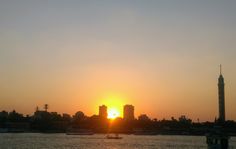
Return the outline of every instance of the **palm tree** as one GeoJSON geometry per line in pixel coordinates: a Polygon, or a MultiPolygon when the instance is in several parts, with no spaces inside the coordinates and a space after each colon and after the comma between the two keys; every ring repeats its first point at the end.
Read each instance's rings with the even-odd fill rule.
{"type": "Polygon", "coordinates": [[[47,113],[48,108],[48,104],[45,104],[44,107],[44,108],[47,113]]]}

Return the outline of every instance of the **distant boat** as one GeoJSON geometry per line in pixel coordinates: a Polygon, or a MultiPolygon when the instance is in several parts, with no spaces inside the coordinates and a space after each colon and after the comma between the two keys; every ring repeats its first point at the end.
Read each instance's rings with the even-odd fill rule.
{"type": "Polygon", "coordinates": [[[66,131],[66,135],[92,135],[95,133],[93,131],[86,129],[70,129],[66,131]]]}
{"type": "Polygon", "coordinates": [[[115,134],[114,136],[109,134],[105,137],[108,139],[121,139],[123,138],[118,135],[120,134],[115,134]]]}

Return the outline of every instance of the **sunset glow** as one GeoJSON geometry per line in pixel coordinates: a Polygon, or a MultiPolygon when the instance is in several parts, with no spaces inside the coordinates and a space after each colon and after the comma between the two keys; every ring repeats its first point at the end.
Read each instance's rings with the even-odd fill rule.
{"type": "Polygon", "coordinates": [[[120,114],[118,110],[114,108],[110,108],[112,109],[108,109],[108,118],[110,119],[114,119],[120,116],[120,114]]]}
{"type": "Polygon", "coordinates": [[[117,117],[122,117],[123,113],[123,107],[126,103],[128,100],[123,96],[117,94],[119,93],[107,93],[107,96],[104,96],[100,103],[99,102],[100,106],[102,104],[106,105],[108,109],[107,110],[107,114],[108,114],[107,118],[112,119],[116,118],[117,117]]]}
{"type": "Polygon", "coordinates": [[[235,65],[236,45],[235,41],[236,37],[236,1],[177,1],[92,1],[65,1],[61,0],[35,1],[0,0],[0,70],[1,74],[0,81],[0,109],[9,112],[14,110],[25,115],[32,115],[38,105],[39,110],[43,110],[44,104],[48,104],[50,112],[66,113],[72,115],[81,110],[86,116],[99,115],[99,106],[104,105],[108,108],[108,118],[123,117],[123,106],[127,104],[133,105],[135,110],[134,114],[135,118],[142,114],[146,114],[152,119],[157,118],[158,120],[176,118],[182,115],[186,115],[194,121],[214,121],[218,113],[218,88],[217,84],[219,72],[219,64],[223,65],[222,72],[225,78],[225,95],[226,119],[231,120],[236,120],[235,108],[236,102],[236,72],[235,65]]]}

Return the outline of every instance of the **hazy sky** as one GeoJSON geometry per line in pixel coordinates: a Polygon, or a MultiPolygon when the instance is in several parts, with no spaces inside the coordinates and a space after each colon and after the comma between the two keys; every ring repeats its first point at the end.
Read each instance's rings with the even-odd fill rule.
{"type": "Polygon", "coordinates": [[[97,114],[99,105],[104,104],[121,109],[123,104],[133,104],[135,108],[135,116],[145,113],[152,118],[160,119],[164,118],[168,119],[172,116],[177,117],[184,114],[195,121],[198,117],[200,121],[213,120],[218,114],[217,80],[219,73],[219,64],[223,64],[223,73],[226,84],[226,118],[236,120],[235,106],[236,102],[236,0],[161,0],[122,0],[65,0],[0,0],[0,110],[14,110],[26,114],[32,114],[37,106],[42,107],[44,103],[49,104],[49,111],[55,111],[73,114],[81,109],[87,115],[97,114]]]}

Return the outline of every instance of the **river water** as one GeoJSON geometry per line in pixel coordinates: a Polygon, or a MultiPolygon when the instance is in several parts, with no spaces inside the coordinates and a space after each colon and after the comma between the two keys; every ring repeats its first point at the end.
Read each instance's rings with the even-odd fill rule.
{"type": "MultiPolygon", "coordinates": [[[[126,135],[119,135],[124,138],[115,140],[111,139],[105,139],[105,135],[99,134],[88,136],[71,135],[59,134],[51,134],[29,133],[20,133],[16,134],[6,133],[2,133],[0,136],[0,148],[3,149],[171,149],[203,149],[207,148],[205,138],[204,136],[170,136],[166,135],[148,136],[126,135]]],[[[230,148],[236,148],[236,138],[232,137],[230,140],[230,148]]]]}

